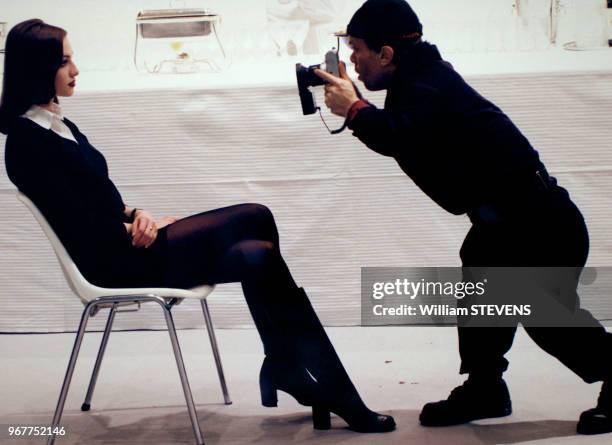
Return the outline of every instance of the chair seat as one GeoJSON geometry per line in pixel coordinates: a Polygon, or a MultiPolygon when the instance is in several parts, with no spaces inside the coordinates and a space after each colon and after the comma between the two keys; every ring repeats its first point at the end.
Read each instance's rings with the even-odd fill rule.
{"type": "Polygon", "coordinates": [[[215,286],[209,285],[204,285],[188,289],[162,288],[104,288],[90,285],[88,286],[86,299],[89,300],[100,297],[131,296],[137,296],[150,295],[161,296],[165,298],[196,299],[201,300],[206,298],[213,290],[215,286]]]}

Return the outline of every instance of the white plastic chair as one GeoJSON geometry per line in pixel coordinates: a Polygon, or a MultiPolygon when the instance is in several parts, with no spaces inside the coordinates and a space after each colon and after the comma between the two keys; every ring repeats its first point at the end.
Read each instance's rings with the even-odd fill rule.
{"type": "MultiPolygon", "coordinates": [[[[101,308],[111,308],[84,403],[81,408],[82,412],[89,410],[100,367],[112,327],[115,315],[120,307],[137,305],[138,309],[141,303],[154,302],[160,305],[164,313],[194,433],[198,445],[204,444],[190,387],[188,381],[171,311],[172,307],[185,299],[200,299],[225,402],[231,404],[212,323],[206,299],[215,286],[202,286],[189,290],[165,288],[102,288],[89,283],[82,275],[48,222],[32,201],[21,192],[17,192],[17,198],[28,207],[52,245],[68,284],[85,306],[81,319],[52,424],[52,430],[59,426],[70,383],[88,320],[90,316],[95,316],[101,308]]],[[[56,436],[49,436],[47,444],[52,445],[56,436]]]]}

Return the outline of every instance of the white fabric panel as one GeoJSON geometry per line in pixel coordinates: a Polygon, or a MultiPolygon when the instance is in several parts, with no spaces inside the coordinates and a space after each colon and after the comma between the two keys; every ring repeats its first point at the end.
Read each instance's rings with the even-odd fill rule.
{"type": "MultiPolygon", "coordinates": [[[[9,28],[22,20],[37,17],[68,30],[81,69],[89,71],[130,71],[133,67],[133,52],[135,36],[135,21],[139,10],[151,9],[204,7],[220,15],[222,19],[219,31],[230,59],[235,63],[273,62],[282,44],[291,38],[299,46],[309,47],[321,55],[335,43],[331,33],[346,26],[355,10],[362,4],[363,0],[135,0],[28,0],[24,1],[0,0],[0,21],[7,22],[9,28]],[[284,25],[281,32],[275,29],[279,19],[284,25]],[[312,39],[312,34],[317,34],[314,44],[307,45],[307,41],[312,39]],[[310,32],[305,34],[303,26],[310,26],[310,32]]],[[[444,53],[508,53],[526,51],[539,51],[562,47],[569,42],[574,42],[578,48],[605,47],[610,30],[610,24],[606,17],[605,0],[562,0],[557,18],[558,24],[556,45],[551,45],[549,27],[551,0],[410,0],[424,27],[425,38],[437,43],[444,53]]]]}
{"type": "MultiPolygon", "coordinates": [[[[446,214],[421,193],[391,160],[367,150],[348,132],[333,137],[327,134],[316,116],[302,117],[295,86],[288,84],[266,87],[193,87],[177,89],[117,90],[105,93],[84,91],[63,103],[63,110],[107,157],[111,175],[129,205],[147,208],[157,215],[170,214],[185,215],[241,202],[260,202],[273,209],[281,235],[281,248],[296,279],[308,291],[324,323],[331,325],[359,324],[360,266],[459,266],[458,249],[469,224],[467,218],[446,214]]],[[[587,218],[591,236],[590,265],[612,265],[611,209],[612,183],[612,129],[608,122],[612,105],[612,72],[601,73],[519,74],[504,76],[471,76],[468,81],[507,112],[538,149],[551,172],[567,187],[587,218]]],[[[28,212],[17,202],[4,170],[0,176],[0,303],[0,332],[74,330],[83,306],[69,293],[50,247],[28,212]]],[[[215,326],[235,327],[252,323],[237,284],[218,286],[210,300],[215,326]]],[[[119,314],[115,322],[118,329],[164,327],[163,318],[155,306],[136,313],[119,314]]],[[[189,303],[175,308],[178,327],[202,326],[199,305],[189,303]]],[[[92,320],[90,327],[101,328],[104,320],[99,316],[92,320]]],[[[382,94],[367,95],[380,105],[382,94]]],[[[606,299],[585,304],[611,304],[607,295],[606,299]]]]}

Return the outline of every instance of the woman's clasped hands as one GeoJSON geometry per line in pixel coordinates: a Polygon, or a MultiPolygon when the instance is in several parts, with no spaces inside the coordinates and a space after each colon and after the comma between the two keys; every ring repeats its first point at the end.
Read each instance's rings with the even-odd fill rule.
{"type": "Polygon", "coordinates": [[[135,212],[134,221],[130,224],[125,224],[126,229],[132,240],[132,245],[135,247],[140,247],[149,248],[155,241],[158,234],[158,230],[177,221],[178,218],[171,216],[165,216],[156,221],[154,219],[150,212],[139,209],[135,212]]]}

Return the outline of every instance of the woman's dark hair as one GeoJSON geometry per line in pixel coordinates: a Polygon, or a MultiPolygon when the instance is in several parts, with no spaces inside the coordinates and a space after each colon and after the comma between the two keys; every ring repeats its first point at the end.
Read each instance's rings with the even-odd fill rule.
{"type": "Polygon", "coordinates": [[[33,104],[45,104],[56,97],[55,84],[55,77],[63,58],[63,42],[67,32],[60,28],[45,23],[39,19],[30,19],[14,26],[7,35],[5,53],[2,96],[0,100],[0,132],[7,134],[13,120],[26,112],[33,104]]]}

